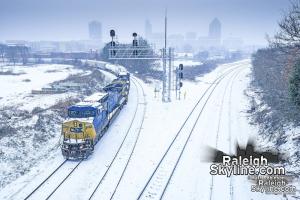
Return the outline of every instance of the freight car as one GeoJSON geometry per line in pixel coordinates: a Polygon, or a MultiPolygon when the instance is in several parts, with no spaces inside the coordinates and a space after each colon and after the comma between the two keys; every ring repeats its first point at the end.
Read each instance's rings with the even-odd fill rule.
{"type": "Polygon", "coordinates": [[[130,73],[126,72],[120,72],[118,75],[118,79],[122,80],[127,82],[127,83],[130,88],[130,73]]]}
{"type": "Polygon", "coordinates": [[[100,93],[96,93],[79,103],[68,108],[68,118],[62,125],[62,135],[63,139],[61,147],[63,156],[67,159],[84,159],[91,155],[96,144],[104,134],[113,120],[119,113],[128,100],[129,88],[127,82],[118,78],[102,89],[106,92],[100,93]]]}

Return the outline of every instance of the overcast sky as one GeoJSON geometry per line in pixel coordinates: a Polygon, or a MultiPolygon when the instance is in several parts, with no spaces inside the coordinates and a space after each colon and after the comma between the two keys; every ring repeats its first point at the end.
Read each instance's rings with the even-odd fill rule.
{"type": "Polygon", "coordinates": [[[163,28],[164,9],[168,7],[169,29],[169,33],[176,33],[197,32],[199,37],[207,35],[209,22],[215,17],[219,18],[222,24],[222,37],[242,37],[247,44],[261,44],[265,43],[265,34],[268,33],[272,35],[277,28],[277,22],[281,18],[283,11],[289,7],[289,0],[177,0],[0,0],[0,41],[13,39],[34,40],[76,40],[88,38],[88,22],[92,20],[97,20],[101,22],[103,26],[103,35],[108,36],[110,28],[115,28],[120,40],[130,38],[132,32],[136,32],[144,34],[144,25],[146,18],[152,22],[154,32],[161,32],[163,28]]]}

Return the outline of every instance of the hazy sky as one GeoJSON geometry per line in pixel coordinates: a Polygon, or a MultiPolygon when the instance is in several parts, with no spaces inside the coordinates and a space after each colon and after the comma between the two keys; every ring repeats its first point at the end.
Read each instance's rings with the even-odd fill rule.
{"type": "Polygon", "coordinates": [[[120,40],[130,38],[132,32],[136,32],[144,34],[144,25],[146,18],[152,22],[154,32],[161,32],[163,27],[164,9],[168,7],[169,29],[169,33],[176,33],[197,32],[199,36],[207,35],[209,22],[215,17],[219,18],[223,26],[222,33],[223,38],[231,36],[238,37],[242,37],[247,44],[261,44],[265,42],[265,33],[273,34],[277,27],[277,21],[281,18],[283,11],[287,9],[289,5],[289,0],[72,0],[71,0],[0,0],[0,41],[11,39],[38,40],[75,40],[88,38],[88,22],[92,20],[97,20],[101,22],[103,26],[103,35],[108,36],[110,28],[115,28],[120,40]]]}

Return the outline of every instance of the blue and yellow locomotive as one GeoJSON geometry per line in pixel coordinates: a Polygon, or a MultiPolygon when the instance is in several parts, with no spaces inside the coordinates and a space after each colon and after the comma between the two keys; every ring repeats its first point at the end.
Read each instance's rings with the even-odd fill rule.
{"type": "Polygon", "coordinates": [[[109,84],[102,89],[106,92],[100,93],[96,93],[88,97],[82,102],[79,103],[68,108],[68,119],[62,124],[62,131],[63,141],[61,147],[63,156],[67,159],[80,159],[87,158],[93,151],[95,145],[104,134],[113,120],[118,114],[122,108],[128,101],[129,87],[129,75],[127,79],[116,78],[111,84],[109,84]]]}

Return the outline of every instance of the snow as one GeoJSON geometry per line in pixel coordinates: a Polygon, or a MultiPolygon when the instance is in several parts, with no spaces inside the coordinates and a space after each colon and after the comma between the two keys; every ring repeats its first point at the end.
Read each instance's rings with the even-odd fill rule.
{"type": "MultiPolygon", "coordinates": [[[[89,64],[91,64],[100,69],[104,69],[109,70],[117,74],[120,72],[128,71],[122,66],[117,64],[113,64],[102,61],[88,60],[81,60],[87,62],[89,64]]],[[[109,76],[114,76],[114,75],[107,72],[106,75],[109,76]]]]}
{"type": "Polygon", "coordinates": [[[3,67],[3,71],[10,70],[16,73],[25,73],[18,75],[0,75],[1,79],[0,78],[1,92],[1,97],[6,97],[20,93],[28,93],[32,90],[40,89],[46,85],[55,81],[65,79],[69,75],[78,73],[81,71],[75,69],[69,65],[57,65],[39,64],[41,65],[27,66],[7,66],[3,67]],[[31,82],[24,82],[27,78],[31,82]]]}
{"type": "MultiPolygon", "coordinates": [[[[61,117],[65,111],[59,109],[58,102],[67,102],[73,98],[80,98],[80,94],[70,91],[63,94],[39,94],[35,95],[31,94],[31,89],[40,89],[40,87],[46,87],[54,81],[58,81],[63,80],[71,75],[75,75],[80,78],[85,71],[78,69],[70,65],[64,65],[42,64],[44,65],[24,66],[5,66],[4,71],[11,70],[16,74],[23,71],[21,75],[0,75],[0,79],[1,87],[7,87],[5,80],[10,80],[11,87],[8,94],[0,100],[0,154],[1,158],[0,163],[0,188],[17,179],[21,176],[28,173],[33,167],[49,158],[53,159],[53,155],[55,155],[59,149],[59,143],[61,127],[61,123],[64,119],[61,117]],[[26,82],[28,86],[23,88],[19,87],[15,93],[13,85],[22,84],[20,76],[25,76],[31,78],[37,76],[41,80],[26,82]],[[50,80],[46,79],[50,76],[50,80]]],[[[104,82],[109,81],[105,79],[104,82]]]]}
{"type": "Polygon", "coordinates": [[[50,106],[57,102],[60,99],[64,99],[72,94],[64,94],[42,95],[31,95],[31,90],[38,90],[43,87],[47,87],[50,83],[67,78],[70,75],[78,74],[83,71],[68,65],[39,64],[41,65],[25,66],[4,66],[2,70],[6,71],[10,70],[15,73],[22,73],[19,75],[0,75],[0,87],[1,91],[0,98],[0,106],[3,107],[5,106],[20,105],[20,109],[31,111],[33,108],[38,107],[45,108],[50,106]],[[30,80],[29,82],[25,82],[26,79],[30,80]]]}
{"type": "MultiPolygon", "coordinates": [[[[169,103],[162,103],[160,94],[155,98],[154,91],[156,84],[146,84],[139,80],[146,95],[144,97],[139,85],[131,84],[128,104],[124,107],[107,132],[95,147],[95,151],[91,157],[80,164],[74,172],[53,195],[50,199],[88,199],[115,157],[116,157],[105,177],[95,194],[93,199],[110,199],[114,193],[113,199],[136,199],[162,156],[187,116],[199,98],[218,76],[233,67],[243,66],[225,77],[216,88],[206,105],[188,142],[186,148],[166,190],[163,199],[211,199],[230,199],[231,185],[233,189],[233,199],[284,199],[279,195],[267,195],[250,192],[251,185],[246,176],[236,176],[229,178],[222,176],[212,177],[209,173],[210,163],[204,162],[206,146],[216,147],[226,152],[235,152],[232,148],[236,142],[243,145],[250,138],[257,139],[258,127],[249,124],[249,120],[246,111],[249,107],[249,100],[244,94],[250,81],[251,65],[248,59],[233,63],[221,65],[210,73],[197,79],[197,83],[185,81],[182,90],[182,94],[186,93],[186,97],[181,96],[181,101],[175,99],[172,95],[173,101],[169,103]],[[125,167],[127,167],[119,184],[118,181],[125,167]],[[135,115],[130,130],[131,121],[135,115]],[[129,164],[125,164],[130,157],[129,164]],[[143,112],[146,108],[145,117],[143,112]]],[[[0,191],[0,199],[22,199],[28,194],[49,174],[64,160],[58,149],[52,156],[38,166],[33,167],[31,171],[7,186],[0,191]]],[[[164,182],[183,144],[187,138],[188,131],[194,123],[188,122],[186,127],[176,143],[172,155],[168,157],[168,162],[156,178],[152,189],[152,193],[159,193],[161,189],[160,184],[164,182]]],[[[58,183],[58,178],[54,178],[31,198],[34,199],[44,199],[58,183]]],[[[88,61],[93,63],[96,67],[109,69],[116,72],[120,71],[120,66],[111,65],[104,62],[88,61]]],[[[70,162],[56,177],[63,178],[77,162],[70,162]]],[[[204,105],[203,100],[197,109],[198,113],[204,105]]],[[[190,118],[195,121],[198,115],[194,115],[190,118]]],[[[298,136],[296,130],[292,137],[298,136]]],[[[158,197],[154,195],[154,200],[158,197]]]]}
{"type": "Polygon", "coordinates": [[[202,65],[204,63],[202,63],[198,61],[188,60],[183,60],[179,59],[174,61],[174,66],[179,66],[179,64],[183,64],[185,66],[183,67],[188,66],[189,66],[189,67],[202,65]]]}

